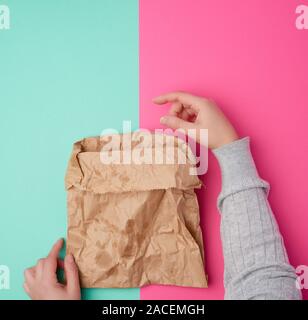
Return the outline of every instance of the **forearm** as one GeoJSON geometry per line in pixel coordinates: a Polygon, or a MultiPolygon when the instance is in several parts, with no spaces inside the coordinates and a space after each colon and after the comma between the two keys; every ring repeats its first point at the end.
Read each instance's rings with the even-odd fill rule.
{"type": "Polygon", "coordinates": [[[222,173],[222,191],[218,200],[218,204],[221,214],[221,235],[223,247],[225,267],[225,299],[300,299],[301,296],[295,285],[296,276],[294,269],[290,266],[281,235],[267,199],[267,193],[269,189],[268,183],[259,178],[249,147],[249,138],[243,138],[213,151],[219,162],[222,173]]]}

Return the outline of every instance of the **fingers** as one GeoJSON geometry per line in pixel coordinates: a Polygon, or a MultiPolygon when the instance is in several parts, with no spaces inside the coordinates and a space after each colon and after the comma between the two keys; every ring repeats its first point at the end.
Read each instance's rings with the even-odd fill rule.
{"type": "Polygon", "coordinates": [[[30,289],[28,284],[26,283],[28,282],[24,282],[23,287],[25,291],[29,296],[30,293],[30,289]]]}
{"type": "Polygon", "coordinates": [[[36,266],[25,270],[24,274],[25,280],[23,286],[24,289],[31,299],[48,300],[67,300],[67,299],[71,300],[80,299],[80,289],[78,269],[71,254],[67,256],[64,261],[57,257],[63,244],[62,238],[55,243],[47,257],[43,259],[39,259],[36,266]],[[60,268],[64,268],[66,280],[66,284],[59,283],[56,272],[58,267],[60,268]]]}
{"type": "Polygon", "coordinates": [[[35,268],[37,276],[40,277],[43,273],[44,269],[45,259],[39,259],[35,268]]]}
{"type": "Polygon", "coordinates": [[[63,240],[62,238],[58,240],[53,246],[47,258],[57,258],[63,245],[63,240]]]}
{"type": "Polygon", "coordinates": [[[34,284],[36,275],[36,267],[32,267],[27,269],[24,271],[24,282],[23,286],[24,290],[30,298],[30,287],[34,284]]]}
{"type": "Polygon", "coordinates": [[[56,274],[58,263],[58,256],[62,247],[63,243],[63,239],[59,239],[53,246],[50,252],[45,260],[44,267],[44,274],[49,277],[53,279],[53,280],[56,279],[56,274]]]}
{"type": "Polygon", "coordinates": [[[24,271],[24,275],[25,281],[30,283],[31,282],[32,282],[35,276],[35,267],[31,267],[33,268],[29,268],[24,271]]]}
{"type": "Polygon", "coordinates": [[[184,92],[170,92],[157,97],[153,99],[153,102],[160,105],[163,104],[170,102],[180,102],[185,108],[189,107],[197,113],[200,109],[200,105],[203,101],[203,98],[198,97],[184,92]]]}
{"type": "Polygon", "coordinates": [[[77,265],[75,263],[73,256],[70,254],[68,254],[65,258],[64,263],[64,267],[66,280],[67,290],[71,292],[79,292],[80,290],[79,277],[77,265]]]}
{"type": "Polygon", "coordinates": [[[161,124],[165,125],[170,128],[175,130],[178,129],[183,129],[185,130],[195,128],[196,126],[192,123],[179,118],[180,117],[168,115],[167,116],[163,116],[160,120],[161,124]]]}
{"type": "Polygon", "coordinates": [[[186,121],[188,121],[190,119],[190,115],[185,108],[181,114],[180,118],[186,121]]]}
{"type": "Polygon", "coordinates": [[[170,109],[169,110],[169,115],[173,115],[176,116],[182,112],[183,110],[183,106],[181,102],[180,102],[177,101],[172,104],[170,109]]]}

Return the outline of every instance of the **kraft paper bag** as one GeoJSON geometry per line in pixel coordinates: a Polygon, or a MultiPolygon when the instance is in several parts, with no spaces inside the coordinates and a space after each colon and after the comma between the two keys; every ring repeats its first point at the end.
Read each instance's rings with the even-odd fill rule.
{"type": "Polygon", "coordinates": [[[73,254],[79,269],[81,286],[85,288],[116,288],[139,287],[151,284],[173,285],[195,287],[207,287],[207,278],[204,271],[204,260],[202,234],[199,223],[199,208],[194,188],[201,188],[201,183],[197,175],[192,175],[190,170],[195,170],[190,149],[183,140],[162,134],[154,146],[155,135],[137,132],[132,134],[106,136],[86,138],[74,144],[65,179],[67,194],[68,218],[67,252],[73,254]],[[170,161],[174,153],[178,159],[185,157],[187,164],[165,162],[161,164],[142,160],[144,153],[162,155],[170,161]],[[135,152],[141,160],[129,164],[117,161],[135,152]],[[113,150],[116,157],[107,163],[105,159],[112,153],[108,148],[113,150]],[[123,140],[129,136],[133,138],[130,148],[123,140]]]}

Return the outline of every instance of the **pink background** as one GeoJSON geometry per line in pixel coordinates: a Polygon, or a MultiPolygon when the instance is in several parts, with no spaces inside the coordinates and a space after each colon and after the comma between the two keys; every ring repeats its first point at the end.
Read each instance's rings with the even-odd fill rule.
{"type": "MultiPolygon", "coordinates": [[[[241,136],[249,135],[252,140],[252,151],[261,176],[271,183],[270,201],[283,235],[291,263],[295,266],[302,264],[308,265],[308,244],[307,240],[308,214],[307,187],[308,176],[307,163],[308,144],[307,139],[308,113],[308,30],[296,30],[295,25],[295,7],[300,4],[308,4],[307,1],[277,0],[140,0],[140,127],[153,129],[160,127],[158,118],[167,112],[168,107],[156,107],[150,102],[153,97],[169,90],[182,90],[213,98],[221,107],[233,122],[241,136]]],[[[220,173],[215,159],[210,155],[209,172],[202,178],[208,187],[199,192],[200,211],[205,244],[206,268],[209,278],[209,289],[197,289],[166,286],[151,286],[141,289],[141,299],[222,299],[224,294],[223,283],[223,261],[219,230],[220,218],[216,208],[216,201],[220,188],[220,173]]],[[[303,295],[308,298],[307,289],[303,295]]]]}

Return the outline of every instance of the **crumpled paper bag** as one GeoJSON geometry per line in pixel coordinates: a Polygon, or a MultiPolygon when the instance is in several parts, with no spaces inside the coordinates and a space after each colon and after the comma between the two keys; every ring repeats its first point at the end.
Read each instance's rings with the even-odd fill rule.
{"type": "MultiPolygon", "coordinates": [[[[74,144],[65,179],[67,194],[68,220],[67,252],[72,253],[79,268],[81,286],[85,288],[116,288],[139,287],[151,284],[173,285],[195,287],[207,287],[207,277],[204,271],[204,260],[202,234],[199,223],[199,208],[194,188],[201,188],[201,183],[196,175],[191,175],[189,169],[194,167],[189,159],[186,164],[134,164],[103,164],[101,160],[102,149],[110,142],[111,136],[85,138],[74,144]]],[[[163,142],[154,148],[154,141],[147,142],[146,149],[155,152],[162,153],[166,158],[173,152],[191,159],[191,151],[183,140],[163,134],[163,142]]],[[[127,150],[122,140],[117,148],[120,155],[127,152],[139,151],[140,141],[144,140],[144,133],[135,132],[131,150],[127,150]]],[[[121,139],[128,134],[118,136],[121,139]]]]}

